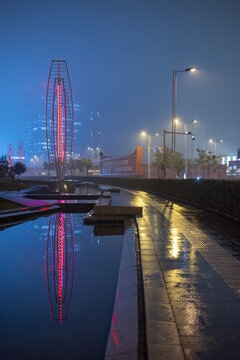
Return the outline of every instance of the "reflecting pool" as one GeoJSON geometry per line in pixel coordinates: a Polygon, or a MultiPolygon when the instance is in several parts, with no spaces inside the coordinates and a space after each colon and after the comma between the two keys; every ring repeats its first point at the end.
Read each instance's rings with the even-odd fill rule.
{"type": "Polygon", "coordinates": [[[10,359],[104,359],[104,355],[110,326],[116,291],[123,236],[104,236],[98,237],[93,235],[93,226],[83,226],[83,214],[67,214],[59,213],[15,226],[4,230],[0,232],[0,333],[1,337],[0,358],[5,360],[10,359]]]}

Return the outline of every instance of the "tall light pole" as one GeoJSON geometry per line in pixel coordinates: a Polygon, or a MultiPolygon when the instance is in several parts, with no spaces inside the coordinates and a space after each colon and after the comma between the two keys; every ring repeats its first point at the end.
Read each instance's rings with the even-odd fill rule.
{"type": "Polygon", "coordinates": [[[94,155],[94,149],[90,147],[88,147],[88,150],[91,151],[92,163],[93,165],[94,155]]]}
{"type": "Polygon", "coordinates": [[[221,139],[216,140],[210,139],[209,138],[209,142],[214,144],[214,151],[216,156],[217,154],[217,143],[221,143],[224,141],[221,139]]]}
{"type": "MultiPolygon", "coordinates": [[[[184,141],[185,139],[184,145],[185,145],[184,149],[185,151],[184,150],[185,166],[185,170],[186,178],[188,178],[188,149],[187,142],[187,138],[185,135],[184,141]]],[[[187,133],[187,125],[190,124],[197,124],[198,122],[197,120],[193,120],[189,122],[184,122],[184,132],[187,133]]],[[[195,137],[194,138],[195,140],[195,137]]]]}
{"type": "Polygon", "coordinates": [[[172,151],[174,154],[176,147],[176,133],[175,135],[176,129],[176,124],[175,122],[176,118],[176,114],[177,96],[177,74],[181,72],[192,71],[190,72],[195,72],[197,68],[191,67],[183,70],[179,70],[173,69],[172,88],[172,132],[172,151]]]}
{"type": "MultiPolygon", "coordinates": [[[[164,156],[163,160],[164,166],[163,165],[164,169],[164,180],[166,177],[166,134],[171,134],[172,136],[173,132],[169,131],[163,130],[163,144],[164,156]]],[[[191,133],[193,132],[189,132],[185,131],[187,132],[174,132],[175,135],[185,135],[183,136],[191,135],[193,141],[195,138],[195,134],[191,133]]]]}
{"type": "Polygon", "coordinates": [[[174,154],[176,150],[176,134],[175,134],[177,131],[177,126],[179,123],[179,119],[175,118],[174,121],[174,154]]]}
{"type": "MultiPolygon", "coordinates": [[[[146,137],[144,136],[148,136],[148,178],[151,178],[151,158],[150,160],[151,154],[151,135],[146,133],[147,132],[143,131],[141,132],[141,136],[146,137]]],[[[156,136],[158,136],[158,133],[153,134],[156,136]]]]}

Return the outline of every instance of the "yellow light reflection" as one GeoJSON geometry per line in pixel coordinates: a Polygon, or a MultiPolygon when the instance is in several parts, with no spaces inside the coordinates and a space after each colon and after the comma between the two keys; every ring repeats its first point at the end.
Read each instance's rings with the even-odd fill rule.
{"type": "Polygon", "coordinates": [[[178,234],[178,230],[175,228],[174,227],[171,231],[170,237],[172,241],[172,244],[170,253],[171,257],[176,258],[178,257],[179,251],[179,238],[177,234],[178,234]]]}
{"type": "Polygon", "coordinates": [[[174,236],[173,239],[172,249],[171,253],[172,257],[177,258],[178,256],[179,251],[178,242],[178,236],[174,236]]]}
{"type": "Polygon", "coordinates": [[[143,198],[139,196],[136,196],[134,199],[135,200],[130,202],[130,204],[133,206],[142,207],[146,206],[146,203],[145,203],[143,198]]]}

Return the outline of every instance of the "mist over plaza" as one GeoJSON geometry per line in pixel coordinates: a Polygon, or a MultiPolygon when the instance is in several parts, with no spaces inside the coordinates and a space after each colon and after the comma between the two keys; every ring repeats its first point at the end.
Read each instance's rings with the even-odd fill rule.
{"type": "MultiPolygon", "coordinates": [[[[46,87],[51,59],[63,59],[67,61],[71,78],[74,104],[80,108],[75,111],[77,138],[75,144],[77,153],[87,156],[87,147],[101,147],[104,153],[117,156],[132,153],[137,145],[145,146],[145,157],[148,143],[139,136],[141,131],[161,133],[160,139],[154,139],[154,145],[163,145],[162,130],[171,130],[172,82],[172,69],[183,69],[193,66],[197,68],[197,72],[193,74],[178,74],[177,117],[182,123],[198,120],[195,146],[202,149],[214,151],[214,146],[209,143],[209,139],[223,139],[219,152],[235,157],[240,142],[239,135],[238,107],[239,49],[238,43],[239,27],[239,1],[203,1],[199,2],[183,1],[92,1],[43,1],[39,2],[27,1],[1,1],[0,8],[1,26],[1,88],[0,109],[1,125],[0,154],[5,155],[11,143],[17,153],[19,140],[23,141],[26,157],[30,157],[29,148],[32,144],[29,138],[34,136],[34,126],[28,125],[31,120],[34,124],[40,119],[44,120],[46,87]],[[98,113],[101,120],[94,124],[96,131],[101,133],[101,139],[92,139],[91,112],[98,113]]],[[[178,139],[178,150],[184,152],[183,139],[178,139]]],[[[45,141],[43,132],[41,143],[45,141]]]]}
{"type": "Polygon", "coordinates": [[[240,123],[239,119],[240,39],[240,0],[41,0],[0,0],[0,273],[0,360],[240,360],[240,123]]]}

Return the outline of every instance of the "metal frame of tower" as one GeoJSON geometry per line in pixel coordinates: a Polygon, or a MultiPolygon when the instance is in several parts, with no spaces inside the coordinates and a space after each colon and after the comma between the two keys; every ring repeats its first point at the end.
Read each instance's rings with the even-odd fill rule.
{"type": "Polygon", "coordinates": [[[71,85],[69,73],[66,61],[64,60],[52,60],[48,78],[46,98],[46,111],[45,115],[46,121],[46,134],[47,148],[49,164],[54,164],[56,167],[58,180],[63,180],[63,167],[72,156],[74,121],[73,102],[71,85]]]}

